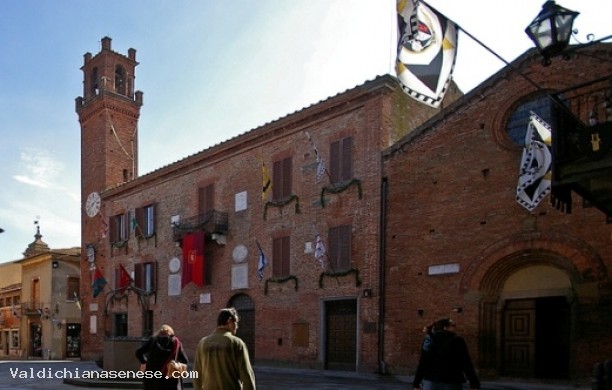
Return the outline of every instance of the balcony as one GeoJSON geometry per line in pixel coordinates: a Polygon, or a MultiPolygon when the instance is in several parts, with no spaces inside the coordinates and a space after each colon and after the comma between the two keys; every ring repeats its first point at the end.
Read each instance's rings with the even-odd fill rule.
{"type": "Polygon", "coordinates": [[[22,315],[30,316],[34,316],[51,315],[51,303],[45,303],[37,302],[31,301],[33,302],[21,302],[21,311],[22,315]]]}
{"type": "MultiPolygon", "coordinates": [[[[591,205],[596,207],[606,214],[608,221],[612,221],[612,154],[610,150],[612,146],[612,77],[606,77],[597,80],[572,87],[553,96],[554,101],[563,102],[563,107],[557,104],[554,108],[554,119],[552,148],[553,152],[553,195],[567,205],[571,205],[571,191],[575,192],[591,205]]],[[[571,212],[571,208],[565,211],[571,212]]]]}
{"type": "Polygon", "coordinates": [[[183,219],[178,223],[173,223],[173,231],[174,241],[180,241],[184,235],[197,231],[204,231],[208,236],[212,236],[213,234],[226,235],[228,231],[228,213],[215,210],[211,210],[211,211],[191,217],[183,219]]]}

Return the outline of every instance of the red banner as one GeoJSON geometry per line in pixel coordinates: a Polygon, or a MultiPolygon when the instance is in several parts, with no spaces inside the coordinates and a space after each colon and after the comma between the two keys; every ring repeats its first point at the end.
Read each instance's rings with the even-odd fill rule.
{"type": "Polygon", "coordinates": [[[204,232],[200,231],[195,233],[184,235],[182,246],[183,251],[182,288],[191,282],[192,282],[201,288],[204,284],[204,250],[205,236],[204,232]]]}

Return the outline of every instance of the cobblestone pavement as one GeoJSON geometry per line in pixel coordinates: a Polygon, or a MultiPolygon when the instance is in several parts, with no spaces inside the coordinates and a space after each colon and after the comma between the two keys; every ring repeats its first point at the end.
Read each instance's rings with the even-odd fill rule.
{"type": "MultiPolygon", "coordinates": [[[[95,363],[88,361],[44,361],[24,360],[16,361],[0,360],[0,389],[5,390],[39,389],[70,390],[77,390],[92,387],[110,389],[142,388],[138,381],[97,381],[73,380],[74,384],[66,383],[64,377],[83,377],[86,371],[99,370],[95,363]]],[[[411,389],[411,377],[383,377],[373,374],[362,374],[351,372],[342,372],[318,370],[283,369],[268,367],[261,367],[256,366],[255,370],[258,390],[290,389],[329,390],[349,389],[360,390],[390,390],[411,389]]],[[[587,385],[511,382],[483,382],[482,390],[565,390],[590,389],[587,385]]],[[[190,388],[192,383],[188,380],[185,387],[190,388]]]]}

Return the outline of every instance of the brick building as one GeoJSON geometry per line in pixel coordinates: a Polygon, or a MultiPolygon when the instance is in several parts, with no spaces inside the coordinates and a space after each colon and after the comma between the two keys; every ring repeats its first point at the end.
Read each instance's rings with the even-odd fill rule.
{"type": "MultiPolygon", "coordinates": [[[[542,66],[536,50],[528,51],[511,64],[523,75],[508,67],[503,69],[468,94],[409,134],[383,153],[383,168],[388,185],[385,245],[385,359],[389,366],[411,370],[415,367],[424,326],[441,316],[451,316],[457,320],[459,331],[466,336],[474,359],[482,374],[524,377],[565,379],[590,376],[594,364],[612,356],[612,333],[609,328],[612,317],[612,285],[609,278],[612,261],[612,225],[606,223],[606,215],[574,194],[571,214],[566,214],[553,207],[548,196],[531,213],[515,200],[519,169],[530,110],[555,126],[561,112],[545,94],[554,93],[586,124],[593,118],[610,121],[612,50],[609,44],[598,44],[576,52],[570,60],[556,59],[550,67],[542,66]]],[[[604,167],[611,157],[609,153],[597,163],[604,167]]],[[[590,136],[585,150],[592,146],[590,136]]]]}
{"type": "MultiPolygon", "coordinates": [[[[296,366],[373,371],[378,368],[382,328],[380,282],[381,152],[437,111],[408,98],[390,76],[384,76],[142,176],[138,177],[137,125],[143,94],[134,90],[136,51],[130,48],[127,57],[111,50],[111,38],[104,37],[100,53],[84,55],[84,93],[75,101],[82,132],[82,272],[85,280],[108,282],[101,293],[94,298],[91,283],[83,283],[83,357],[92,358],[105,357],[104,367],[112,367],[107,356],[134,356],[122,343],[152,334],[164,322],[173,326],[191,356],[198,340],[213,330],[219,308],[235,305],[241,316],[240,336],[247,342],[254,362],[282,362],[296,366]],[[257,272],[261,250],[270,262],[260,281],[257,272]],[[328,171],[317,183],[317,154],[323,158],[328,171]],[[321,264],[315,256],[318,234],[326,249],[321,264]],[[272,189],[262,194],[264,171],[270,176],[272,189]]],[[[461,94],[453,87],[445,98],[450,103],[461,94]]]]}
{"type": "MultiPolygon", "coordinates": [[[[542,67],[535,51],[527,52],[512,64],[543,88],[538,90],[510,67],[501,71],[464,97],[452,88],[440,112],[406,97],[392,76],[383,76],[145,175],[138,176],[137,124],[143,93],[134,90],[136,51],[130,48],[127,57],[112,51],[110,38],[105,37],[98,55],[85,54],[83,95],[75,103],[82,131],[82,279],[104,279],[108,282],[101,294],[93,298],[92,283],[82,283],[83,311],[83,358],[99,358],[114,343],[149,335],[165,322],[173,326],[191,356],[197,341],[213,329],[218,309],[232,304],[242,313],[239,331],[256,363],[410,374],[415,370],[424,325],[445,314],[456,317],[482,375],[523,377],[572,378],[590,375],[592,364],[609,356],[612,350],[607,324],[610,317],[610,228],[603,213],[573,197],[573,214],[564,214],[544,201],[530,213],[515,201],[518,172],[529,109],[549,120],[553,113],[543,92],[564,92],[564,97],[577,96],[568,87],[612,74],[605,61],[593,61],[584,56],[542,67]],[[322,157],[330,173],[317,182],[317,155],[322,157]],[[323,268],[316,259],[318,234],[326,248],[323,268]],[[260,281],[257,272],[261,250],[270,262],[260,281]],[[269,174],[273,188],[261,196],[265,172],[269,174]]],[[[611,58],[608,44],[587,49],[597,58],[611,58]]],[[[594,99],[581,105],[592,110],[594,99]]],[[[586,121],[590,112],[577,113],[586,121]]]]}

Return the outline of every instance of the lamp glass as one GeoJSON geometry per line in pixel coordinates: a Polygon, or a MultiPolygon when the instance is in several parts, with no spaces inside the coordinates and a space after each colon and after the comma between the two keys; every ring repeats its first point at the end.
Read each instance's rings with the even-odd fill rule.
{"type": "Polygon", "coordinates": [[[557,5],[553,0],[545,2],[541,11],[538,15],[525,30],[526,33],[545,57],[551,57],[560,53],[568,46],[573,28],[573,21],[580,13],[569,10],[557,5]]]}

